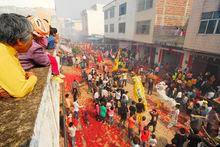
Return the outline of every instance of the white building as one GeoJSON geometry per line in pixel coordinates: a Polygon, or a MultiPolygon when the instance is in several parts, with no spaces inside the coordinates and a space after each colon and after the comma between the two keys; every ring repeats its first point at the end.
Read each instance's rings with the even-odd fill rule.
{"type": "Polygon", "coordinates": [[[179,1],[173,0],[114,0],[108,4],[104,6],[104,14],[105,22],[104,26],[105,36],[104,34],[106,44],[118,44],[118,48],[127,48],[131,50],[135,55],[136,59],[147,59],[147,64],[153,65],[155,63],[162,64],[169,63],[173,66],[181,66],[185,63],[182,61],[185,57],[182,51],[178,50],[183,48],[184,36],[182,35],[174,35],[178,28],[182,29],[180,30],[185,30],[190,13],[192,0],[183,0],[179,1]],[[173,54],[170,54],[171,50],[173,54]]]}
{"type": "Polygon", "coordinates": [[[82,27],[83,33],[85,36],[98,35],[104,35],[104,18],[103,5],[99,4],[96,4],[91,7],[91,8],[83,10],[81,14],[82,20],[82,27]]]}

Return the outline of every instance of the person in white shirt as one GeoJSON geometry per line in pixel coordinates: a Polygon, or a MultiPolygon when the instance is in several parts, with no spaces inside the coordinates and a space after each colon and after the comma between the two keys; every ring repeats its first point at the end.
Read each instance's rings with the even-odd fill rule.
{"type": "Polygon", "coordinates": [[[167,127],[170,128],[176,125],[178,121],[178,117],[180,112],[179,107],[180,109],[180,104],[177,104],[174,111],[172,112],[171,117],[171,121],[168,125],[167,127]]]}
{"type": "Polygon", "coordinates": [[[105,89],[103,89],[101,95],[103,97],[107,98],[108,96],[109,95],[107,90],[105,89]]]}
{"type": "Polygon", "coordinates": [[[68,131],[69,129],[69,136],[71,137],[71,141],[72,147],[75,147],[75,138],[76,132],[76,128],[71,121],[69,124],[68,131]]]}
{"type": "Polygon", "coordinates": [[[99,97],[99,92],[97,91],[95,92],[93,98],[94,96],[95,102],[99,97]]]}
{"type": "Polygon", "coordinates": [[[129,92],[127,91],[121,96],[126,98],[124,99],[129,102],[129,98],[127,94],[129,92]]]}
{"type": "Polygon", "coordinates": [[[86,56],[84,54],[82,58],[84,59],[82,60],[86,60],[86,56]]]}
{"type": "Polygon", "coordinates": [[[80,106],[78,103],[78,100],[77,100],[73,102],[74,110],[74,119],[78,119],[78,116],[79,108],[82,108],[84,106],[80,106]]]}
{"type": "Polygon", "coordinates": [[[105,87],[108,82],[107,78],[106,80],[105,78],[103,81],[103,86],[105,87]]]}
{"type": "Polygon", "coordinates": [[[92,76],[90,72],[88,75],[88,81],[91,82],[92,80],[92,76]]]}
{"type": "Polygon", "coordinates": [[[119,101],[121,98],[121,93],[118,89],[115,93],[116,99],[117,100],[119,101]]]}
{"type": "Polygon", "coordinates": [[[149,143],[150,147],[156,147],[157,145],[157,140],[155,134],[152,134],[150,140],[149,138],[149,143]]]}
{"type": "Polygon", "coordinates": [[[182,97],[182,91],[179,91],[177,94],[176,98],[179,99],[183,98],[182,97]]]}

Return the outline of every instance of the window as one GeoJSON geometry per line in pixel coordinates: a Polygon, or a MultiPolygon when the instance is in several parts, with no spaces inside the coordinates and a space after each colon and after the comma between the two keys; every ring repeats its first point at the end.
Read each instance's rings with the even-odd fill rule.
{"type": "Polygon", "coordinates": [[[114,24],[110,24],[110,32],[114,32],[114,24]]]}
{"type": "Polygon", "coordinates": [[[150,22],[152,21],[148,20],[146,21],[138,21],[136,24],[136,34],[149,34],[150,30],[150,22]]]}
{"type": "Polygon", "coordinates": [[[211,19],[213,14],[213,12],[204,12],[203,14],[202,12],[202,16],[201,19],[211,19]]]}
{"type": "Polygon", "coordinates": [[[104,13],[104,19],[108,19],[108,10],[105,10],[104,13]]]}
{"type": "Polygon", "coordinates": [[[206,28],[207,24],[207,21],[201,21],[199,29],[199,33],[205,33],[206,28]]]}
{"type": "Polygon", "coordinates": [[[141,11],[146,10],[152,8],[153,4],[153,0],[138,0],[137,7],[137,11],[141,11]]]}
{"type": "Polygon", "coordinates": [[[126,13],[126,3],[124,3],[120,5],[119,8],[119,16],[127,14],[126,13]]]}
{"type": "Polygon", "coordinates": [[[114,13],[115,7],[114,6],[109,9],[110,13],[110,18],[113,18],[114,17],[114,13]]]}
{"type": "Polygon", "coordinates": [[[220,21],[218,21],[218,23],[217,28],[215,33],[218,34],[220,34],[220,21]]]}
{"type": "Polygon", "coordinates": [[[105,32],[108,32],[108,25],[106,25],[104,26],[105,32]]]}
{"type": "Polygon", "coordinates": [[[209,34],[213,34],[216,24],[216,21],[218,20],[210,20],[208,24],[206,33],[209,34]]]}
{"type": "Polygon", "coordinates": [[[220,11],[215,11],[211,12],[206,12],[202,13],[201,20],[198,33],[203,34],[220,34],[220,11]]]}
{"type": "Polygon", "coordinates": [[[125,33],[125,29],[126,25],[125,23],[119,23],[118,28],[118,32],[121,33],[125,33]]]}
{"type": "Polygon", "coordinates": [[[214,14],[213,18],[220,18],[220,11],[215,11],[214,14]]]}

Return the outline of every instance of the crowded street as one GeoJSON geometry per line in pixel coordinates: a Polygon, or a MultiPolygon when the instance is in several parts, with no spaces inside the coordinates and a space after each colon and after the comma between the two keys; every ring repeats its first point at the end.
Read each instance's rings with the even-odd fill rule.
{"type": "MultiPolygon", "coordinates": [[[[186,139],[181,143],[187,145],[187,136],[193,131],[199,129],[198,136],[203,137],[208,142],[212,143],[211,137],[207,136],[204,124],[199,124],[197,118],[204,118],[210,114],[203,112],[208,110],[207,104],[209,102],[203,98],[197,98],[196,102],[185,100],[187,96],[187,92],[182,99],[178,99],[178,93],[183,91],[176,91],[177,93],[176,98],[169,98],[165,93],[165,97],[161,91],[164,86],[166,86],[164,81],[169,79],[177,84],[182,84],[183,80],[179,75],[176,80],[170,78],[174,78],[175,73],[166,79],[162,78],[161,73],[165,72],[163,68],[157,73],[152,69],[140,66],[140,69],[136,71],[132,70],[129,71],[124,68],[113,71],[117,62],[117,58],[123,58],[122,50],[119,50],[114,61],[111,59],[111,55],[107,56],[102,50],[98,50],[94,51],[91,45],[85,44],[81,46],[82,54],[77,54],[74,58],[79,59],[81,64],[71,62],[70,60],[72,66],[63,66],[62,69],[65,76],[65,102],[67,107],[67,117],[66,115],[67,125],[71,122],[76,126],[76,139],[75,141],[77,146],[130,146],[130,142],[135,141],[134,138],[141,143],[143,138],[143,125],[147,126],[148,140],[153,136],[155,136],[157,146],[165,146],[172,143],[175,138],[183,130],[186,139]],[[133,79],[137,76],[141,78],[140,89],[135,89],[137,82],[133,79]],[[73,101],[77,102],[79,106],[77,117],[74,116],[75,111],[75,106],[73,101]],[[106,110],[104,118],[101,118],[101,106],[104,106],[106,110]],[[154,123],[150,125],[153,118],[152,112],[155,111],[156,120],[154,129],[154,123]],[[74,94],[73,86],[76,80],[77,82],[77,94],[74,94]],[[139,108],[138,103],[142,103],[144,108],[143,112],[139,112],[139,108]],[[131,124],[130,120],[133,120],[132,132],[129,134],[129,127],[131,124]],[[196,107],[200,107],[200,112],[195,112],[196,107]],[[139,94],[139,90],[143,90],[143,95],[139,94]],[[125,110],[124,115],[121,111],[125,110]],[[152,80],[152,86],[149,85],[152,80]],[[149,93],[150,89],[153,92],[149,93]],[[132,107],[134,107],[134,113],[132,108],[132,107]],[[118,99],[118,93],[120,94],[118,99]],[[111,110],[113,110],[111,115],[111,110]]],[[[180,73],[187,76],[187,73],[185,73],[178,71],[180,73]]]]}
{"type": "Polygon", "coordinates": [[[220,147],[220,6],[220,0],[82,0],[78,1],[62,0],[0,0],[0,135],[0,147],[119,147],[220,147]]]}

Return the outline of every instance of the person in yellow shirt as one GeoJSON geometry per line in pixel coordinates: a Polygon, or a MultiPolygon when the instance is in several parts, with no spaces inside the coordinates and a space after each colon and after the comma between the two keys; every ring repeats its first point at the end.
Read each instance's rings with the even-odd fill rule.
{"type": "Polygon", "coordinates": [[[11,97],[23,97],[27,94],[32,91],[37,81],[37,77],[32,73],[28,72],[25,73],[25,72],[20,64],[18,59],[17,57],[17,53],[22,53],[27,52],[30,47],[31,47],[32,43],[33,36],[32,35],[33,29],[31,23],[23,16],[16,14],[12,13],[8,14],[5,13],[0,15],[0,90],[0,97],[5,97],[7,92],[11,97]]]}

